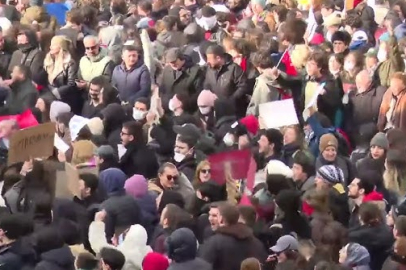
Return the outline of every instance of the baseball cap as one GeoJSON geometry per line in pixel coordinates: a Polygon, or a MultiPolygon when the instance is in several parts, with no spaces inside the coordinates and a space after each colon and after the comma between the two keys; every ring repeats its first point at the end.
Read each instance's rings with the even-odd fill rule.
{"type": "Polygon", "coordinates": [[[270,248],[274,253],[278,253],[283,252],[289,250],[298,250],[299,248],[299,244],[297,239],[290,235],[284,235],[278,239],[276,245],[275,245],[270,248]]]}
{"type": "Polygon", "coordinates": [[[199,128],[193,124],[187,123],[188,124],[179,125],[175,125],[173,128],[174,132],[179,135],[186,137],[193,138],[197,140],[200,139],[201,135],[201,132],[199,128]]]}
{"type": "Polygon", "coordinates": [[[175,61],[180,58],[181,58],[182,54],[181,50],[178,48],[172,48],[168,49],[165,55],[165,61],[166,63],[170,63],[175,61]]]}

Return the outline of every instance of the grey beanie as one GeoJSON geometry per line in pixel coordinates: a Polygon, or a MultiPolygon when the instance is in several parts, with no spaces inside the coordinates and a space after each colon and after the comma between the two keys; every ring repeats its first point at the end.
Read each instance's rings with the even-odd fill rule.
{"type": "Polygon", "coordinates": [[[111,156],[115,156],[115,152],[112,146],[108,145],[102,145],[96,150],[95,155],[100,157],[102,158],[111,156]]]}
{"type": "Polygon", "coordinates": [[[43,0],[30,0],[29,3],[29,4],[31,7],[34,6],[43,6],[43,0]]]}
{"type": "Polygon", "coordinates": [[[386,134],[382,132],[379,132],[373,137],[370,143],[370,146],[377,146],[382,148],[386,150],[388,150],[389,146],[389,143],[387,137],[386,139],[386,134]]]}

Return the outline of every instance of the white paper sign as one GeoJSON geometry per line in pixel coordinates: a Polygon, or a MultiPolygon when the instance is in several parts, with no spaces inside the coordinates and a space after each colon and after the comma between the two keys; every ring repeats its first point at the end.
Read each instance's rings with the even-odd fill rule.
{"type": "Polygon", "coordinates": [[[306,104],[305,110],[306,110],[316,104],[318,97],[323,90],[326,84],[327,83],[323,83],[319,85],[317,89],[313,94],[313,95],[310,99],[308,103],[309,104],[306,104]]]}
{"type": "Polygon", "coordinates": [[[267,128],[277,128],[290,125],[294,125],[299,123],[293,101],[293,99],[287,99],[285,100],[275,101],[262,104],[259,105],[259,112],[260,116],[263,120],[267,128]]]}
{"type": "Polygon", "coordinates": [[[67,153],[65,152],[70,148],[69,145],[68,145],[56,134],[55,133],[54,141],[54,145],[58,150],[59,151],[63,153],[67,153]]]}
{"type": "Polygon", "coordinates": [[[73,141],[76,139],[79,132],[90,120],[90,119],[82,117],[83,116],[74,115],[71,119],[69,123],[69,127],[71,135],[71,140],[73,141]]]}
{"type": "Polygon", "coordinates": [[[121,157],[125,154],[127,150],[122,144],[118,144],[117,146],[119,159],[121,159],[121,157]]]}

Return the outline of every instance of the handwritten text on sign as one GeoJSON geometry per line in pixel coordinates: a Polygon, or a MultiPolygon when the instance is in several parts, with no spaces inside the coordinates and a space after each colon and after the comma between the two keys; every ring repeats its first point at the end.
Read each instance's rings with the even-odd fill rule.
{"type": "Polygon", "coordinates": [[[21,130],[17,132],[12,136],[11,135],[8,162],[9,165],[14,163],[27,161],[31,158],[48,157],[52,155],[53,153],[55,130],[55,123],[48,123],[40,125],[30,128],[21,130]]]}

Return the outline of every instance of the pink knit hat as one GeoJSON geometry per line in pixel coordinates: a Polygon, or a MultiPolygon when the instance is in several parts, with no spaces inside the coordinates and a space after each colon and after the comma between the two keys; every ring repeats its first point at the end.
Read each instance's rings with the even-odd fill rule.
{"type": "Polygon", "coordinates": [[[161,254],[153,252],[150,252],[144,257],[142,265],[142,269],[145,270],[164,270],[168,269],[169,265],[169,263],[168,259],[161,254]]]}
{"type": "Polygon", "coordinates": [[[217,98],[217,95],[212,92],[209,90],[204,90],[199,94],[197,102],[198,106],[203,107],[214,107],[214,102],[217,98]]]}

